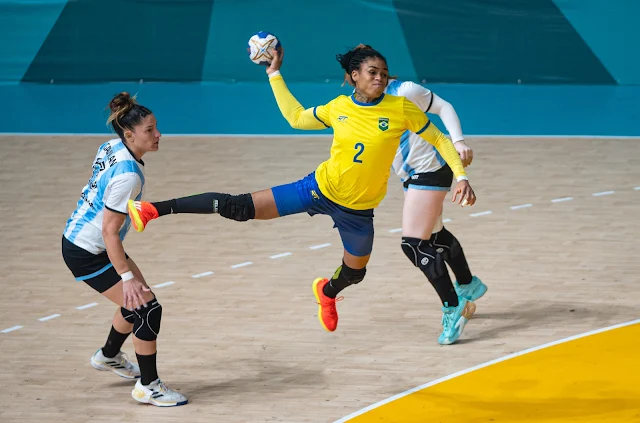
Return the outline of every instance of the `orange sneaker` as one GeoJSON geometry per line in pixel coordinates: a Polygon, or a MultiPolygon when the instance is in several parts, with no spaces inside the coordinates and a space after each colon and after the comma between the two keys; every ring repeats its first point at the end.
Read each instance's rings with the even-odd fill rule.
{"type": "Polygon", "coordinates": [[[324,294],[323,289],[326,284],[329,283],[329,279],[325,278],[318,278],[314,280],[312,287],[318,306],[318,319],[325,330],[332,332],[336,330],[338,322],[338,316],[336,306],[336,301],[340,301],[344,297],[332,298],[328,297],[324,294]]]}
{"type": "Polygon", "coordinates": [[[159,217],[157,209],[149,202],[129,200],[128,203],[128,213],[131,219],[134,229],[138,232],[143,232],[148,222],[159,217]]]}

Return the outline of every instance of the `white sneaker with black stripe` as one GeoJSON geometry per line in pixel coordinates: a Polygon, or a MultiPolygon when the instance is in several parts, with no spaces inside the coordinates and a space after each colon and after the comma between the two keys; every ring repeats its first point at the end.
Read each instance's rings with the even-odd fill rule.
{"type": "Polygon", "coordinates": [[[185,405],[188,401],[186,397],[179,393],[170,389],[159,379],[157,379],[148,385],[142,385],[140,378],[136,384],[134,389],[132,392],[132,397],[137,401],[162,407],[167,407],[185,405]]]}
{"type": "Polygon", "coordinates": [[[91,365],[96,369],[102,371],[111,371],[120,376],[127,379],[134,379],[139,378],[141,374],[138,365],[128,359],[127,355],[121,351],[113,358],[108,358],[103,355],[102,348],[99,348],[91,358],[91,365]]]}

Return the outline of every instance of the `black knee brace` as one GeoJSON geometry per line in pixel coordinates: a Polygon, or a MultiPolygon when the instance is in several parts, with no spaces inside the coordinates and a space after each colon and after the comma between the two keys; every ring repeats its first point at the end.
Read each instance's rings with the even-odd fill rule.
{"type": "Polygon", "coordinates": [[[334,279],[337,279],[336,275],[339,273],[348,283],[350,285],[357,284],[363,280],[365,276],[366,272],[366,267],[359,269],[353,269],[349,267],[343,263],[334,276],[334,279]]]}
{"type": "Polygon", "coordinates": [[[422,240],[417,238],[403,237],[401,246],[403,251],[409,259],[416,267],[420,268],[430,281],[435,281],[448,274],[443,254],[442,247],[436,247],[428,240],[422,240]]]}
{"type": "Polygon", "coordinates": [[[448,260],[449,258],[456,257],[462,253],[462,248],[459,242],[455,236],[445,228],[440,231],[433,234],[431,238],[431,242],[436,249],[442,249],[441,253],[445,255],[445,260],[448,260]]]}
{"type": "Polygon", "coordinates": [[[133,312],[121,307],[121,309],[120,310],[123,317],[126,321],[130,323],[134,323],[135,321],[135,315],[133,312]]]}
{"type": "Polygon", "coordinates": [[[155,298],[149,302],[138,310],[132,310],[135,315],[133,335],[142,340],[149,341],[153,341],[157,339],[157,336],[160,330],[160,325],[162,313],[162,307],[155,298]]]}
{"type": "Polygon", "coordinates": [[[214,213],[218,213],[225,218],[232,219],[238,221],[246,221],[255,218],[255,208],[251,194],[232,195],[226,194],[220,194],[220,198],[214,200],[214,213]]]}

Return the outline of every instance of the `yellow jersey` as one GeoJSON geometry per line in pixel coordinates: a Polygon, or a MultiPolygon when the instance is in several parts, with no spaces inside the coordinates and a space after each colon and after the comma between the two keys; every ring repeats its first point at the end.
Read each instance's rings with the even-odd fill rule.
{"type": "Polygon", "coordinates": [[[324,105],[305,110],[289,91],[281,75],[270,76],[270,82],[278,105],[283,115],[292,127],[299,129],[320,129],[332,127],[335,132],[329,159],[318,166],[315,175],[320,190],[329,199],[335,203],[354,210],[364,210],[377,207],[385,196],[392,163],[402,135],[407,129],[417,134],[436,148],[449,165],[457,179],[466,179],[466,175],[460,158],[451,141],[429,120],[427,116],[410,101],[403,97],[385,94],[371,103],[360,103],[352,96],[342,95],[324,105]]]}

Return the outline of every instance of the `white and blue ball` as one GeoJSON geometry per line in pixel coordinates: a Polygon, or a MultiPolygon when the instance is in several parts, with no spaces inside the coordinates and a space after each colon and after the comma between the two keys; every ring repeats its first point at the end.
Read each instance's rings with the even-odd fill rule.
{"type": "Polygon", "coordinates": [[[248,42],[248,51],[250,59],[256,64],[261,65],[269,65],[273,59],[273,51],[281,48],[280,42],[275,35],[265,31],[260,31],[253,35],[248,42]]]}

